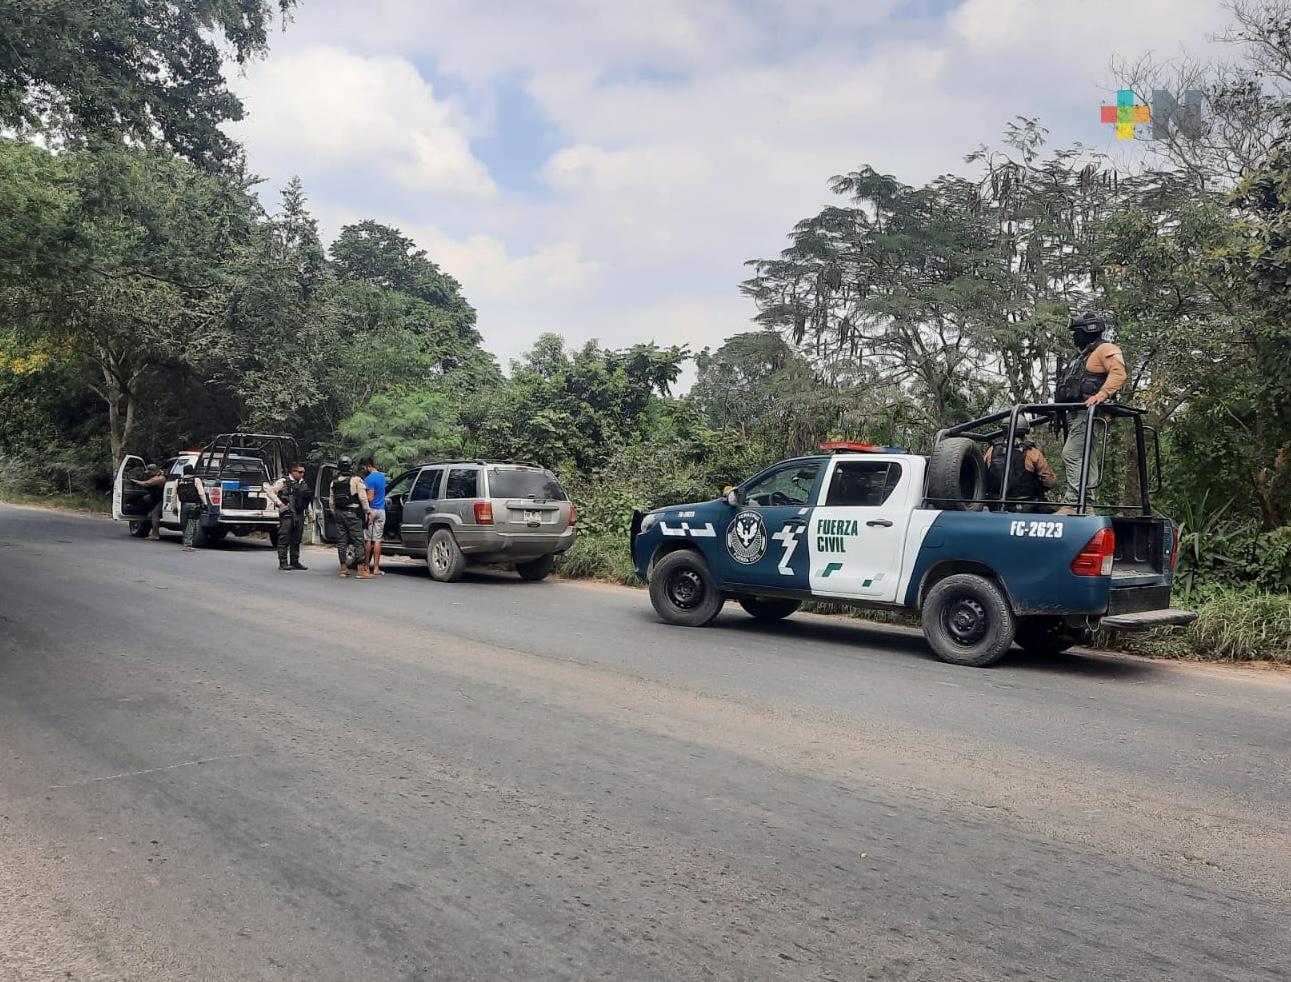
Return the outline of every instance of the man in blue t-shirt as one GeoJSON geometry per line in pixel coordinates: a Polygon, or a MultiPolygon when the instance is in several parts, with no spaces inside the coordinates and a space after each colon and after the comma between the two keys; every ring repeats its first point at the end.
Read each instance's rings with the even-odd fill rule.
{"type": "Polygon", "coordinates": [[[373,457],[367,456],[359,462],[364,475],[363,483],[367,490],[370,506],[368,521],[364,531],[365,563],[374,575],[383,575],[380,569],[381,550],[386,516],[385,508],[387,481],[386,475],[377,469],[373,457]]]}

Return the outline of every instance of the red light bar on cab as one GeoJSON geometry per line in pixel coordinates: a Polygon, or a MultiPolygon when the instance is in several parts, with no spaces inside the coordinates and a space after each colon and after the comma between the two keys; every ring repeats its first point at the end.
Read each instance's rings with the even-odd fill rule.
{"type": "Polygon", "coordinates": [[[875,453],[882,452],[883,448],[875,444],[851,441],[826,441],[819,444],[820,449],[835,452],[841,451],[875,453]]]}

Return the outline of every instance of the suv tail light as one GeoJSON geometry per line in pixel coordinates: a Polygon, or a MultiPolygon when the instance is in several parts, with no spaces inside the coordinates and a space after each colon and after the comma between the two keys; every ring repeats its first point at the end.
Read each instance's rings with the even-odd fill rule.
{"type": "Polygon", "coordinates": [[[220,506],[222,498],[222,489],[220,486],[216,486],[209,489],[208,494],[209,503],[213,506],[220,506]]]}
{"type": "Polygon", "coordinates": [[[494,525],[494,517],[491,502],[484,501],[474,503],[473,507],[475,522],[478,525],[494,525]]]}
{"type": "Polygon", "coordinates": [[[575,526],[577,519],[577,508],[571,501],[570,506],[568,522],[568,527],[572,527],[575,526]]]}
{"type": "Polygon", "coordinates": [[[1181,531],[1180,526],[1176,525],[1172,525],[1172,541],[1170,559],[1170,569],[1173,574],[1178,564],[1180,551],[1181,531]]]}
{"type": "Polygon", "coordinates": [[[1073,574],[1080,576],[1110,576],[1113,567],[1115,547],[1115,534],[1111,528],[1103,528],[1098,530],[1072,561],[1070,568],[1073,574]]]}

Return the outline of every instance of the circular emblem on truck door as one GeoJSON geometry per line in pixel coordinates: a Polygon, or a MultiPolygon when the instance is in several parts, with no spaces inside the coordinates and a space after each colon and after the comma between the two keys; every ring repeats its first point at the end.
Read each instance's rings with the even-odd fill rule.
{"type": "Polygon", "coordinates": [[[726,536],[726,543],[729,554],[738,563],[748,565],[758,562],[766,552],[768,539],[764,521],[757,511],[744,511],[737,515],[729,526],[726,536]]]}

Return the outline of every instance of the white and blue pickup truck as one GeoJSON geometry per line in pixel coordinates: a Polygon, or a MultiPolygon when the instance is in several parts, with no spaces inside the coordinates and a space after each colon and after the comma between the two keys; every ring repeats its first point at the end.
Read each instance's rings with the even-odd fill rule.
{"type": "Polygon", "coordinates": [[[791,615],[806,599],[917,612],[932,649],[945,662],[981,667],[998,661],[1014,643],[1033,653],[1063,651],[1095,629],[1130,630],[1191,622],[1196,614],[1169,606],[1178,548],[1178,526],[1151,510],[1142,414],[1126,407],[1104,407],[1088,432],[1079,501],[1048,504],[986,496],[979,444],[1007,436],[1010,445],[1022,412],[1043,420],[1087,410],[1082,405],[1022,405],[941,433],[929,457],[861,444],[824,445],[834,452],[782,461],[760,472],[715,500],[662,508],[634,516],[631,546],[637,574],[649,582],[652,604],[665,622],[688,626],[706,625],[733,598],[753,617],[772,621],[791,615]],[[1139,443],[1138,500],[1129,506],[1110,506],[1112,517],[1091,512],[1088,454],[1104,452],[1095,436],[1117,419],[1133,423],[1139,443]]]}
{"type": "MultiPolygon", "coordinates": [[[[231,433],[218,435],[200,449],[189,449],[165,460],[161,466],[166,478],[162,491],[159,528],[181,532],[177,484],[186,465],[191,465],[206,486],[211,505],[201,515],[195,542],[200,548],[221,540],[229,534],[243,536],[262,531],[275,541],[279,522],[277,510],[267,496],[265,486],[286,473],[286,467],[300,459],[295,439],[277,434],[231,433]]],[[[154,499],[130,479],[144,477],[144,460],[136,455],[125,455],[118,469],[113,490],[113,519],[129,523],[130,533],[137,537],[147,536],[151,529],[149,517],[154,499]]]]}

